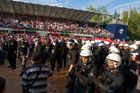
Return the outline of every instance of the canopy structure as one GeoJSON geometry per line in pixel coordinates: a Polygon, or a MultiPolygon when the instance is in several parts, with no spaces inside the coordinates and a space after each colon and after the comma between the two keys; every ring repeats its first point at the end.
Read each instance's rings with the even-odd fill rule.
{"type": "Polygon", "coordinates": [[[52,6],[46,5],[35,4],[29,3],[19,2],[8,0],[0,0],[0,12],[3,13],[7,13],[20,14],[27,15],[42,16],[47,17],[60,18],[68,20],[73,20],[77,21],[90,22],[90,19],[95,15],[103,15],[101,14],[87,11],[79,10],[72,9],[61,7],[52,6]]]}

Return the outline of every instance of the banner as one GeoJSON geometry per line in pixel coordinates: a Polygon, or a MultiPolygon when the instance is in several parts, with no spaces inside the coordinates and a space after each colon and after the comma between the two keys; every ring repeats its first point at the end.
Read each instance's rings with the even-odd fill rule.
{"type": "Polygon", "coordinates": [[[128,27],[127,25],[119,24],[109,24],[106,28],[106,30],[112,33],[113,35],[114,33],[114,37],[115,39],[126,40],[127,35],[128,27]]]}

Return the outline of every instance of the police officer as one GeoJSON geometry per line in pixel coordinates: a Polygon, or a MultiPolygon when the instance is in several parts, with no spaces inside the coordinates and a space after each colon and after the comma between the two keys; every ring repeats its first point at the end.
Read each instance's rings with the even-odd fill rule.
{"type": "Polygon", "coordinates": [[[50,59],[51,55],[51,48],[50,44],[51,44],[49,39],[47,37],[46,42],[42,43],[42,46],[40,54],[41,52],[41,62],[44,66],[50,59]]]}
{"type": "Polygon", "coordinates": [[[140,50],[139,52],[140,46],[138,50],[138,56],[137,54],[135,61],[136,59],[137,65],[137,67],[136,74],[138,78],[137,80],[137,84],[135,89],[133,93],[139,93],[140,91],[140,50]]]}
{"type": "Polygon", "coordinates": [[[92,50],[91,48],[93,54],[94,53],[95,53],[97,49],[96,42],[94,41],[89,42],[92,44],[92,50]]]}
{"type": "Polygon", "coordinates": [[[120,54],[120,50],[114,46],[112,46],[111,48],[110,46],[109,53],[115,53],[120,54]]]}
{"type": "Polygon", "coordinates": [[[96,55],[97,53],[95,61],[96,59],[97,63],[96,61],[97,69],[100,70],[101,70],[103,65],[104,65],[105,59],[108,54],[108,49],[106,48],[104,43],[102,42],[98,45],[98,49],[96,55]]]}
{"type": "Polygon", "coordinates": [[[123,46],[123,44],[121,43],[119,44],[120,56],[122,56],[123,46]]]}
{"type": "Polygon", "coordinates": [[[124,83],[125,87],[124,85],[125,93],[131,93],[131,92],[136,85],[137,83],[137,75],[135,74],[136,72],[137,67],[136,58],[137,54],[138,55],[136,51],[138,48],[138,46],[133,44],[131,45],[130,46],[130,54],[131,52],[130,58],[127,65],[126,66],[124,74],[125,75],[125,79],[124,83]]]}
{"type": "Polygon", "coordinates": [[[62,53],[61,51],[62,55],[61,53],[62,57],[62,61],[61,59],[62,63],[62,64],[63,66],[63,63],[65,68],[67,64],[67,60],[66,60],[68,52],[68,48],[67,48],[65,40],[63,40],[61,41],[62,49],[62,53]]]}
{"type": "Polygon", "coordinates": [[[10,39],[8,43],[8,59],[10,66],[7,67],[11,68],[13,69],[11,70],[16,69],[16,62],[17,48],[17,42],[14,37],[15,36],[10,35],[10,39]]]}
{"type": "Polygon", "coordinates": [[[113,54],[109,54],[106,58],[106,67],[105,65],[104,70],[102,74],[103,75],[100,75],[99,81],[97,80],[93,81],[99,86],[99,93],[123,93],[123,87],[124,77],[122,71],[120,69],[121,64],[122,60],[120,56],[121,55],[119,55],[115,53],[111,53],[113,54]]]}
{"type": "Polygon", "coordinates": [[[38,52],[39,45],[40,41],[38,37],[36,37],[35,39],[34,37],[33,44],[33,48],[34,52],[38,52]]]}
{"type": "Polygon", "coordinates": [[[132,59],[133,59],[133,61],[135,61],[137,66],[136,71],[134,72],[133,73],[138,77],[135,80],[133,80],[135,82],[136,85],[134,86],[134,88],[132,92],[129,93],[140,93],[140,54],[139,54],[139,51],[135,51],[135,53],[133,53],[133,58],[132,59]],[[136,80],[137,80],[137,81],[136,80]],[[136,82],[135,81],[136,81],[136,82]]]}
{"type": "Polygon", "coordinates": [[[61,58],[61,54],[62,50],[61,43],[57,41],[59,40],[55,39],[53,43],[53,47],[51,53],[52,54],[51,57],[51,67],[53,72],[55,68],[55,63],[57,63],[57,68],[56,66],[58,72],[59,70],[62,66],[62,65],[61,61],[62,63],[61,58]]]}
{"type": "Polygon", "coordinates": [[[126,66],[127,66],[129,61],[130,55],[129,46],[126,42],[126,45],[125,43],[123,47],[124,49],[122,52],[122,57],[123,65],[126,66]]]}
{"type": "Polygon", "coordinates": [[[19,50],[18,50],[20,54],[20,58],[22,63],[22,69],[20,75],[19,73],[20,77],[23,73],[26,67],[26,63],[28,58],[29,52],[29,45],[27,41],[28,40],[26,40],[23,38],[21,38],[19,46],[19,50]]]}
{"type": "Polygon", "coordinates": [[[95,88],[94,81],[93,83],[92,78],[95,78],[97,75],[97,70],[94,64],[93,63],[93,58],[91,50],[85,49],[83,50],[82,50],[80,54],[81,58],[81,61],[78,65],[77,63],[76,69],[75,76],[76,74],[76,79],[75,84],[74,93],[95,93],[96,89],[95,88]]]}
{"type": "Polygon", "coordinates": [[[70,62],[70,66],[66,75],[66,76],[69,80],[67,84],[66,85],[66,93],[73,93],[74,91],[76,77],[75,76],[75,67],[79,60],[79,53],[78,46],[75,44],[74,40],[70,39],[72,40],[69,40],[67,46],[69,49],[69,54],[68,52],[69,57],[70,58],[68,58],[70,62]]]}
{"type": "Polygon", "coordinates": [[[77,46],[74,41],[75,40],[70,39],[72,40],[69,40],[68,45],[69,50],[69,54],[70,66],[67,74],[68,76],[70,72],[74,70],[76,64],[78,63],[79,59],[79,51],[77,46]]]}
{"type": "Polygon", "coordinates": [[[5,39],[2,44],[3,55],[2,56],[2,63],[3,65],[6,57],[7,59],[8,47],[8,39],[7,38],[3,38],[5,39]]]}
{"type": "Polygon", "coordinates": [[[4,54],[2,46],[2,43],[0,41],[0,65],[3,65],[4,63],[4,54]]]}

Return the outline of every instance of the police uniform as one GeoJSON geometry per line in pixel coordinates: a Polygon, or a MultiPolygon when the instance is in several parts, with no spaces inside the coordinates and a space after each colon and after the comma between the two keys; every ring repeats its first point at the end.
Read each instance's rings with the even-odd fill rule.
{"type": "Polygon", "coordinates": [[[93,81],[91,80],[96,77],[97,77],[97,70],[95,66],[92,62],[90,62],[87,64],[86,65],[81,62],[82,63],[79,63],[76,67],[76,73],[79,73],[78,77],[76,74],[76,79],[75,84],[74,93],[94,93],[95,89],[95,86],[93,81]]]}
{"type": "Polygon", "coordinates": [[[44,66],[46,62],[49,57],[49,45],[47,48],[45,44],[42,44],[41,47],[40,51],[39,54],[40,52],[41,62],[44,66]]]}
{"type": "MultiPolygon", "coordinates": [[[[67,84],[66,85],[66,90],[67,92],[65,93],[74,93],[75,83],[76,78],[75,75],[75,68],[74,66],[70,72],[69,72],[67,76],[69,76],[69,80],[67,84]]],[[[74,47],[75,48],[70,49],[69,52],[69,56],[70,64],[74,65],[75,67],[79,61],[79,50],[74,47]]]]}
{"type": "Polygon", "coordinates": [[[128,65],[129,60],[130,56],[130,51],[128,50],[122,50],[122,61],[124,66],[128,65]]]}
{"type": "Polygon", "coordinates": [[[7,59],[8,47],[8,41],[5,40],[2,45],[3,54],[2,55],[2,63],[3,65],[6,57],[7,59]]]}
{"type": "Polygon", "coordinates": [[[56,66],[58,72],[59,70],[62,66],[61,56],[62,48],[60,43],[56,42],[56,43],[53,47],[51,53],[52,53],[51,56],[51,67],[53,72],[55,68],[55,63],[57,63],[57,68],[56,66]]]}
{"type": "MultiPolygon", "coordinates": [[[[132,93],[129,91],[132,91],[135,86],[136,86],[138,77],[137,76],[135,73],[136,73],[137,66],[138,66],[136,62],[132,60],[128,60],[130,61],[126,63],[128,64],[125,66],[124,73],[125,77],[124,84],[125,93],[132,93]],[[129,81],[129,82],[128,83],[128,81],[129,81]]],[[[134,51],[133,52],[134,54],[134,51]]],[[[133,55],[132,54],[132,56],[133,56],[133,55]]]]}
{"type": "Polygon", "coordinates": [[[13,39],[11,39],[8,43],[8,59],[10,66],[8,67],[12,67],[10,68],[14,69],[16,68],[16,60],[17,46],[17,41],[13,39]]]}
{"type": "Polygon", "coordinates": [[[19,51],[21,59],[22,65],[22,69],[21,74],[25,69],[26,67],[27,57],[29,53],[29,46],[28,42],[24,41],[23,40],[19,46],[19,51]]]}
{"type": "Polygon", "coordinates": [[[95,63],[97,67],[98,71],[101,70],[103,65],[104,65],[105,59],[108,54],[108,51],[106,47],[102,46],[103,47],[99,47],[97,51],[94,51],[96,52],[92,54],[95,56],[95,59],[94,59],[96,63],[95,63]]]}
{"type": "Polygon", "coordinates": [[[1,45],[0,48],[0,65],[3,65],[4,63],[4,55],[3,50],[1,45]]]}
{"type": "Polygon", "coordinates": [[[65,68],[66,66],[66,59],[68,52],[68,47],[67,49],[66,45],[64,41],[62,43],[61,41],[62,49],[62,53],[61,51],[62,55],[61,53],[62,57],[62,60],[61,60],[64,65],[65,68]]]}
{"type": "Polygon", "coordinates": [[[79,50],[72,48],[74,49],[69,50],[70,59],[69,57],[70,61],[70,64],[72,64],[76,65],[78,63],[79,59],[79,50]]]}
{"type": "Polygon", "coordinates": [[[122,92],[123,90],[123,84],[124,80],[122,72],[118,69],[116,69],[116,70],[112,72],[107,68],[105,68],[103,73],[102,76],[103,77],[100,81],[99,86],[99,92],[102,93],[124,93],[122,92]]]}

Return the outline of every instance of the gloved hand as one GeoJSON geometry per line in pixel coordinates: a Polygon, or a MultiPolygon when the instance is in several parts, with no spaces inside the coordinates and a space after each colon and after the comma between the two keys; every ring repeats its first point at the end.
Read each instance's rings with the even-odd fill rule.
{"type": "Polygon", "coordinates": [[[70,76],[70,72],[67,72],[66,74],[66,78],[68,78],[70,76]]]}

